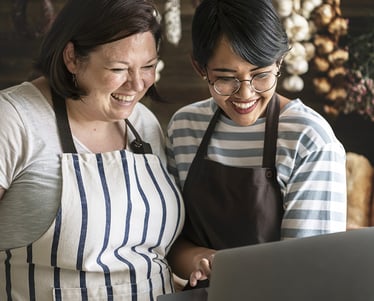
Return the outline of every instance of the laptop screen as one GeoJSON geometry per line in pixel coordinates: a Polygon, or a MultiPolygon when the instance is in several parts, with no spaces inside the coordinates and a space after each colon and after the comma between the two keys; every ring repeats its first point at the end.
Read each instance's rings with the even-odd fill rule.
{"type": "Polygon", "coordinates": [[[171,294],[158,297],[158,301],[227,301],[235,300],[264,301],[363,301],[374,300],[374,227],[350,231],[289,240],[278,242],[273,242],[218,251],[215,256],[213,264],[209,289],[199,289],[171,294]]]}
{"type": "Polygon", "coordinates": [[[374,300],[374,287],[373,283],[374,269],[374,228],[366,228],[351,231],[263,244],[224,250],[217,252],[214,259],[207,301],[245,300],[262,301],[269,301],[273,300],[282,301],[361,301],[374,300]]]}

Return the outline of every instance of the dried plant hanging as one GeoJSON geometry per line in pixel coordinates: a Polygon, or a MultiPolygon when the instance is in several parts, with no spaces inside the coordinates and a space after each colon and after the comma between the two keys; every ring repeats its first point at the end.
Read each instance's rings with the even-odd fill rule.
{"type": "Polygon", "coordinates": [[[176,46],[179,44],[181,38],[182,32],[181,17],[180,4],[180,0],[168,0],[165,2],[164,23],[165,21],[166,34],[167,41],[176,46]]]}
{"type": "Polygon", "coordinates": [[[339,41],[340,37],[347,33],[348,21],[341,17],[340,4],[340,0],[274,0],[275,6],[282,20],[286,31],[289,37],[291,49],[284,61],[286,72],[286,76],[282,82],[283,87],[286,91],[295,92],[303,91],[304,86],[304,82],[301,76],[309,71],[313,67],[317,74],[317,78],[313,82],[317,93],[322,93],[326,98],[335,95],[335,80],[330,80],[329,76],[342,72],[342,65],[348,58],[346,50],[340,48],[339,41]]]}
{"type": "Polygon", "coordinates": [[[12,10],[12,17],[15,28],[17,33],[25,37],[30,38],[37,38],[43,35],[50,27],[54,20],[55,14],[53,5],[50,0],[41,0],[41,16],[36,16],[32,19],[37,19],[38,21],[31,20],[32,18],[27,14],[28,10],[27,9],[29,0],[14,0],[12,10]]]}
{"type": "Polygon", "coordinates": [[[374,121],[374,17],[371,17],[365,31],[359,35],[348,34],[346,45],[349,45],[349,59],[346,64],[347,72],[344,79],[346,94],[344,98],[340,98],[326,106],[326,110],[334,115],[343,114],[356,113],[361,115],[365,118],[374,121]]]}

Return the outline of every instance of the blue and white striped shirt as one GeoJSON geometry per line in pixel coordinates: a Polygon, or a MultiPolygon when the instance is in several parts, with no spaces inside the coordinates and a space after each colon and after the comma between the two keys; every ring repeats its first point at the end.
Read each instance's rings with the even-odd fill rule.
{"type": "MultiPolygon", "coordinates": [[[[346,230],[346,212],[347,208],[346,187],[345,152],[342,145],[336,138],[330,125],[322,116],[297,99],[290,102],[281,110],[279,120],[276,159],[277,178],[281,188],[285,211],[282,223],[281,235],[282,239],[310,236],[342,231],[346,230]]],[[[211,118],[217,107],[216,102],[212,98],[188,105],[178,110],[173,116],[168,126],[167,137],[167,145],[168,167],[182,188],[184,184],[189,168],[211,118]]],[[[216,126],[208,148],[208,158],[226,165],[244,167],[261,167],[263,154],[265,123],[265,118],[260,118],[251,126],[239,126],[222,114],[216,126]]]]}

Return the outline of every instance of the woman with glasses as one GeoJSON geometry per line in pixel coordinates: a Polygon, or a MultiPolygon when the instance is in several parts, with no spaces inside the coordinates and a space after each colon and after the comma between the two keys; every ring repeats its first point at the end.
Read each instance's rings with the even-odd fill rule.
{"type": "Polygon", "coordinates": [[[169,258],[175,273],[190,282],[190,286],[196,286],[199,281],[209,278],[211,264],[216,250],[266,242],[317,235],[346,230],[346,196],[345,151],[325,119],[298,99],[291,100],[276,93],[277,81],[280,75],[281,63],[289,48],[287,36],[270,1],[258,0],[203,0],[195,13],[192,25],[193,63],[199,75],[207,82],[212,98],[187,105],[174,114],[168,126],[168,166],[182,189],[187,215],[183,233],[172,249],[169,258]]]}

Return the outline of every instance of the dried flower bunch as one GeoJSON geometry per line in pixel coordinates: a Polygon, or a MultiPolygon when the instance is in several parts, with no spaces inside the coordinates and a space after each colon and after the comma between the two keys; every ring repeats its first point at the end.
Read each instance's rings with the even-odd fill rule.
{"type": "MultiPolygon", "coordinates": [[[[347,43],[349,46],[349,59],[346,65],[348,70],[345,79],[345,83],[346,97],[343,99],[339,99],[330,105],[328,111],[336,116],[340,113],[347,114],[355,112],[374,122],[374,68],[374,31],[372,26],[368,26],[368,31],[358,36],[348,36],[347,43]]],[[[374,24],[374,17],[372,21],[374,24]]]]}

